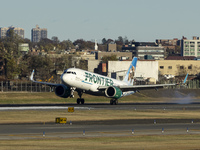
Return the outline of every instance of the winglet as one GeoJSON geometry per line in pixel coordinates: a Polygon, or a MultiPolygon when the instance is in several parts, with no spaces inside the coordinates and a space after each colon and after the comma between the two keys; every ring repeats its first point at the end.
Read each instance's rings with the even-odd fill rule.
{"type": "Polygon", "coordinates": [[[184,80],[183,84],[185,84],[188,77],[188,72],[184,80]]]}
{"type": "Polygon", "coordinates": [[[32,81],[34,81],[33,77],[34,75],[34,68],[31,74],[30,79],[32,81]]]}

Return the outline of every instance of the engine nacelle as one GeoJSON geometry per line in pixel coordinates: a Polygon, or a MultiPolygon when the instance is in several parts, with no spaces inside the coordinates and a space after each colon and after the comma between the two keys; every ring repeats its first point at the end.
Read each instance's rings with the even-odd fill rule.
{"type": "Polygon", "coordinates": [[[55,94],[60,97],[65,98],[69,97],[71,95],[71,91],[70,88],[66,87],[68,86],[62,85],[60,85],[56,87],[55,90],[55,94]]]}
{"type": "Polygon", "coordinates": [[[105,91],[105,95],[108,97],[117,99],[121,97],[122,95],[122,91],[117,87],[109,86],[105,91]]]}

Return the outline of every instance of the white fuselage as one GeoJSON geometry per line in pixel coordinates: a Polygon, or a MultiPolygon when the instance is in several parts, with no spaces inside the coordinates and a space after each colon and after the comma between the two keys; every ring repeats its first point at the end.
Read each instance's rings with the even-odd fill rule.
{"type": "Polygon", "coordinates": [[[121,81],[111,78],[94,73],[93,73],[83,70],[76,68],[70,68],[66,70],[65,70],[61,77],[62,82],[67,86],[71,87],[75,87],[78,89],[84,90],[86,91],[99,92],[98,87],[108,86],[112,86],[127,85],[127,83],[122,81],[121,81]]]}

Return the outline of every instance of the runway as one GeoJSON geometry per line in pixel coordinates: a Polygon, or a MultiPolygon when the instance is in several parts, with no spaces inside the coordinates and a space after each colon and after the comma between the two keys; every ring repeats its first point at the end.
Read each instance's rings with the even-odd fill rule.
{"type": "Polygon", "coordinates": [[[43,110],[62,109],[68,109],[68,107],[74,107],[74,109],[82,109],[84,110],[93,109],[104,110],[102,109],[117,110],[149,110],[153,109],[174,110],[200,110],[200,102],[196,102],[183,104],[175,103],[165,103],[161,102],[159,103],[120,103],[117,105],[111,105],[107,103],[87,103],[83,105],[78,105],[73,103],[63,104],[8,104],[0,104],[0,111],[11,110],[43,110]]]}
{"type": "Polygon", "coordinates": [[[112,137],[126,136],[153,135],[168,135],[191,134],[200,134],[200,123],[186,123],[188,124],[183,123],[175,124],[177,123],[163,124],[155,124],[151,123],[153,124],[131,124],[111,125],[91,125],[89,124],[85,125],[73,124],[71,125],[67,124],[63,125],[57,124],[46,124],[41,125],[37,124],[21,125],[0,125],[0,140],[17,139],[26,139],[49,138],[66,138],[89,137],[112,137]]]}
{"type": "MultiPolygon", "coordinates": [[[[191,134],[200,134],[200,119],[191,120],[193,119],[156,119],[158,120],[150,119],[131,119],[123,120],[119,118],[118,120],[114,120],[82,121],[76,121],[66,124],[44,123],[15,124],[14,122],[11,124],[0,124],[0,140],[6,140],[27,139],[50,138],[67,138],[90,137],[113,137],[128,136],[151,135],[168,135],[191,134]]],[[[48,104],[8,105],[0,105],[0,111],[25,110],[41,110],[45,109],[47,112],[53,109],[66,109],[69,107],[73,107],[76,109],[89,110],[87,109],[100,110],[105,110],[107,109],[115,111],[116,110],[141,110],[147,111],[157,109],[167,110],[171,111],[176,110],[200,110],[200,103],[196,102],[196,103],[187,104],[167,103],[121,103],[118,105],[101,104],[93,103],[83,105],[69,104],[48,104]]]]}

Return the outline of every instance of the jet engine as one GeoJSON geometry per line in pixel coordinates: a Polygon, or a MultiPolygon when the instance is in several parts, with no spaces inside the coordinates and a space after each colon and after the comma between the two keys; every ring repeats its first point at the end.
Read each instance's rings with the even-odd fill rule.
{"type": "Polygon", "coordinates": [[[71,93],[70,87],[69,89],[68,87],[64,85],[60,85],[56,87],[55,90],[55,94],[60,97],[65,98],[69,97],[71,93]]]}
{"type": "Polygon", "coordinates": [[[108,97],[117,99],[121,97],[122,95],[122,91],[119,89],[121,88],[110,86],[105,90],[105,95],[108,97]]]}

